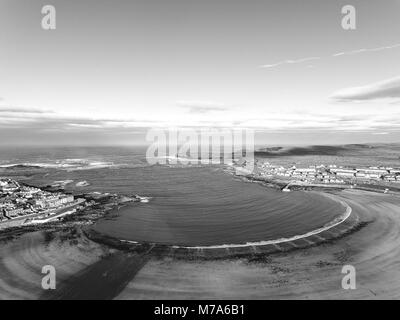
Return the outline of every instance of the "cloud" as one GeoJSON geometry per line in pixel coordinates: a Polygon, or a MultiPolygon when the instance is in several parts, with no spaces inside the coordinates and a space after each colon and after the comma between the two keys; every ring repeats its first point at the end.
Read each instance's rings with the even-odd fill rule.
{"type": "Polygon", "coordinates": [[[226,105],[218,103],[213,102],[191,101],[180,101],[176,103],[179,107],[186,108],[190,113],[203,114],[218,111],[216,112],[228,110],[228,107],[226,105]]]}
{"type": "Polygon", "coordinates": [[[283,65],[288,64],[296,64],[314,60],[318,60],[322,58],[318,57],[305,57],[307,58],[303,58],[294,60],[286,60],[282,61],[272,64],[266,64],[259,67],[263,68],[272,68],[283,65]]]}
{"type": "Polygon", "coordinates": [[[284,65],[289,64],[294,64],[303,63],[308,61],[325,59],[335,57],[339,57],[343,56],[360,54],[361,53],[376,52],[393,49],[398,48],[400,48],[400,44],[396,44],[392,45],[384,46],[372,48],[364,48],[347,51],[339,52],[322,57],[315,56],[302,58],[293,60],[291,59],[281,61],[276,63],[270,64],[261,65],[260,67],[263,68],[273,68],[284,65]]]}
{"type": "MultiPolygon", "coordinates": [[[[22,114],[20,113],[37,114],[42,114],[53,113],[53,111],[33,108],[14,107],[12,106],[0,106],[0,113],[15,113],[22,114]]],[[[1,102],[1,98],[0,100],[1,102]]]]}
{"type": "Polygon", "coordinates": [[[332,94],[330,97],[332,99],[343,102],[358,101],[363,101],[381,99],[393,99],[400,98],[400,77],[390,79],[386,80],[363,86],[347,88],[338,91],[332,94]]]}
{"type": "Polygon", "coordinates": [[[371,52],[375,52],[382,51],[390,49],[399,48],[400,46],[400,44],[395,44],[393,45],[386,46],[371,48],[364,48],[355,50],[340,52],[334,54],[331,56],[335,57],[347,55],[352,55],[360,53],[371,52]]]}
{"type": "Polygon", "coordinates": [[[0,145],[7,143],[10,144],[18,138],[20,142],[39,143],[55,142],[59,141],[63,143],[84,143],[97,140],[100,144],[104,141],[120,141],[119,138],[128,140],[133,136],[140,134],[144,136],[148,128],[158,128],[162,129],[171,127],[178,128],[234,128],[251,129],[271,133],[287,133],[296,132],[301,133],[324,132],[330,134],[335,133],[358,132],[374,133],[389,132],[400,132],[400,113],[382,113],[378,110],[370,114],[361,114],[350,110],[345,114],[338,114],[333,111],[329,113],[293,112],[279,112],[259,114],[253,114],[238,108],[235,112],[219,112],[229,109],[226,105],[211,103],[182,102],[178,104],[193,113],[193,117],[186,115],[182,118],[178,117],[173,119],[151,118],[128,118],[124,119],[110,118],[93,118],[81,116],[69,116],[56,113],[0,113],[0,141],[0,145]],[[200,113],[215,112],[206,116],[203,120],[200,113]]]}

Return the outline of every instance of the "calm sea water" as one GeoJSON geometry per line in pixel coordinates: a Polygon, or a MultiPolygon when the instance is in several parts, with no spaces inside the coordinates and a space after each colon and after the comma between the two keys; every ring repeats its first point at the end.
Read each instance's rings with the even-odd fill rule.
{"type": "Polygon", "coordinates": [[[149,166],[144,158],[145,148],[59,148],[47,149],[3,150],[0,154],[0,175],[9,175],[24,181],[41,185],[50,184],[56,181],[73,180],[66,186],[66,190],[77,192],[88,192],[92,191],[118,193],[128,195],[136,194],[151,197],[149,203],[136,203],[123,207],[118,211],[116,219],[105,219],[97,222],[94,228],[102,233],[122,239],[184,245],[200,245],[233,244],[274,239],[302,234],[322,226],[343,212],[343,207],[334,201],[315,193],[299,192],[284,193],[253,183],[245,182],[229,174],[218,167],[185,167],[149,166]],[[25,164],[17,169],[6,168],[11,164],[25,164]],[[90,185],[85,187],[75,186],[80,181],[86,181],[90,185]],[[40,166],[35,168],[28,168],[27,164],[40,166]]]}

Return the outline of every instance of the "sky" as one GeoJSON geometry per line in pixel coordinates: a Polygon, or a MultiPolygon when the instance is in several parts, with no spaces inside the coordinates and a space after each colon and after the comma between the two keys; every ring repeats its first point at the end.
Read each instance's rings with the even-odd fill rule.
{"type": "Polygon", "coordinates": [[[270,1],[206,0],[117,0],[113,1],[95,0],[0,0],[0,145],[76,145],[135,144],[143,142],[147,129],[180,127],[187,128],[250,128],[256,130],[256,142],[268,145],[332,144],[400,141],[400,0],[371,1],[295,0],[270,1]],[[351,4],[356,8],[356,30],[342,29],[342,6],[351,4]],[[42,30],[43,5],[53,5],[56,10],[56,30],[42,30]]]}

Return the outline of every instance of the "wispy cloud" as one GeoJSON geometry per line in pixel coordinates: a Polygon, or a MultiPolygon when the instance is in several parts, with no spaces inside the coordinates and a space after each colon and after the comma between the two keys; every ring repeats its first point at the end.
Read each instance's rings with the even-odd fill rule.
{"type": "Polygon", "coordinates": [[[314,60],[319,60],[323,59],[339,57],[344,56],[362,54],[360,53],[376,52],[393,49],[398,48],[400,48],[400,44],[394,44],[392,45],[385,46],[370,48],[364,48],[347,51],[340,52],[334,53],[333,54],[322,57],[318,56],[307,57],[298,59],[290,59],[270,64],[261,65],[260,67],[263,68],[273,68],[288,64],[297,64],[306,62],[314,60]]]}
{"type": "Polygon", "coordinates": [[[226,105],[214,102],[194,101],[180,101],[176,104],[180,107],[187,109],[189,113],[203,114],[218,111],[224,111],[228,109],[226,105]]]}
{"type": "MultiPolygon", "coordinates": [[[[138,131],[143,132],[148,128],[161,128],[176,127],[199,128],[203,127],[222,128],[234,127],[239,128],[248,128],[271,132],[313,132],[318,131],[331,132],[366,132],[379,134],[390,133],[396,131],[400,132],[400,112],[396,113],[384,114],[378,111],[371,114],[361,114],[349,111],[345,114],[338,114],[332,111],[332,113],[319,113],[278,112],[261,115],[251,114],[244,112],[229,112],[217,117],[207,117],[207,119],[199,119],[198,114],[194,114],[194,117],[187,116],[183,122],[181,117],[174,120],[145,118],[137,119],[126,119],[75,117],[67,116],[56,113],[43,114],[29,113],[5,113],[0,115],[0,136],[23,136],[31,138],[39,137],[53,140],[52,136],[65,139],[72,136],[84,138],[88,133],[91,137],[114,137],[120,135],[126,136],[138,131]]],[[[227,107],[214,106],[219,111],[227,107]]]]}
{"type": "Polygon", "coordinates": [[[345,102],[364,101],[368,100],[385,99],[393,99],[400,98],[400,77],[394,78],[382,81],[367,85],[355,87],[347,88],[338,91],[332,94],[330,98],[331,98],[337,101],[345,102]]]}
{"type": "Polygon", "coordinates": [[[347,55],[352,55],[362,53],[371,52],[375,52],[382,51],[390,49],[399,48],[400,46],[400,44],[395,44],[393,45],[386,46],[371,48],[364,48],[355,50],[340,52],[334,54],[331,56],[335,57],[347,55]]]}
{"type": "Polygon", "coordinates": [[[307,58],[303,58],[294,60],[286,60],[271,64],[266,64],[259,67],[263,68],[272,68],[283,65],[288,64],[296,64],[314,60],[318,60],[322,58],[319,57],[305,57],[307,58]]]}
{"type": "Polygon", "coordinates": [[[12,107],[14,106],[0,106],[0,113],[15,113],[19,114],[23,113],[34,114],[42,114],[53,113],[53,111],[40,109],[34,108],[12,107]]]}

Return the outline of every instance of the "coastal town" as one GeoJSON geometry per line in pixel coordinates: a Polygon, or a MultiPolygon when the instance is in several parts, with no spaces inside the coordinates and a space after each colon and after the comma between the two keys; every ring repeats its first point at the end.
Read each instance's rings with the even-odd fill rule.
{"type": "Polygon", "coordinates": [[[85,199],[75,199],[73,195],[66,194],[59,192],[50,192],[34,187],[23,185],[14,180],[5,178],[0,178],[0,222],[4,222],[20,220],[24,217],[39,217],[43,218],[59,214],[64,209],[83,203],[85,199]]]}
{"type": "Polygon", "coordinates": [[[109,193],[92,192],[84,193],[77,193],[75,196],[64,191],[58,183],[42,187],[30,186],[9,178],[4,178],[0,177],[0,230],[32,224],[41,224],[57,220],[62,220],[64,216],[80,212],[79,217],[72,219],[75,221],[94,221],[108,212],[125,204],[131,202],[135,202],[148,203],[150,198],[136,194],[127,196],[109,193]]]}
{"type": "Polygon", "coordinates": [[[381,166],[359,167],[352,167],[336,165],[314,165],[302,167],[296,167],[295,165],[288,167],[272,164],[265,160],[261,159],[257,159],[251,167],[254,168],[251,174],[245,170],[240,170],[246,167],[245,162],[235,163],[235,167],[240,175],[248,175],[255,179],[279,181],[288,185],[282,191],[290,191],[288,187],[295,184],[308,185],[368,185],[366,184],[388,186],[397,184],[400,188],[400,168],[396,168],[381,166]]]}
{"type": "Polygon", "coordinates": [[[363,182],[363,183],[375,181],[392,182],[400,183],[400,168],[382,167],[377,167],[355,168],[333,165],[315,165],[303,168],[298,168],[294,166],[287,168],[280,166],[273,165],[265,161],[256,161],[255,174],[262,176],[279,176],[311,183],[348,183],[363,182]]]}

